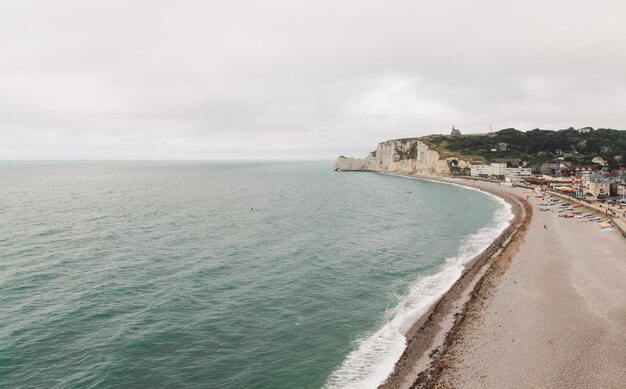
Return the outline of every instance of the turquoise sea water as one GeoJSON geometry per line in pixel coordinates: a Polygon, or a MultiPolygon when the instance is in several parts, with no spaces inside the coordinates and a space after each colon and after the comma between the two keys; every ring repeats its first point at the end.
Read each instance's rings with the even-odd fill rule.
{"type": "Polygon", "coordinates": [[[501,202],[485,194],[454,186],[369,173],[334,173],[331,162],[92,162],[88,163],[2,163],[0,167],[0,387],[141,388],[171,387],[226,388],[303,388],[373,386],[387,373],[403,348],[401,330],[459,274],[461,262],[488,243],[502,227],[508,213],[501,202]]]}

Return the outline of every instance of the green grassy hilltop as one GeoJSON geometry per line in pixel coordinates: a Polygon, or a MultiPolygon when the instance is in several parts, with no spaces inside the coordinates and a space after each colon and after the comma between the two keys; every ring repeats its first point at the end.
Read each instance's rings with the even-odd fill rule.
{"type": "Polygon", "coordinates": [[[544,162],[550,162],[559,157],[566,161],[583,164],[592,164],[593,157],[601,157],[606,160],[611,168],[626,166],[626,131],[611,129],[597,129],[587,128],[579,130],[572,128],[556,131],[536,129],[524,132],[512,128],[508,128],[489,134],[474,134],[458,136],[446,135],[431,135],[419,138],[443,157],[461,154],[473,162],[489,162],[520,159],[529,162],[530,166],[537,167],[544,162]]]}

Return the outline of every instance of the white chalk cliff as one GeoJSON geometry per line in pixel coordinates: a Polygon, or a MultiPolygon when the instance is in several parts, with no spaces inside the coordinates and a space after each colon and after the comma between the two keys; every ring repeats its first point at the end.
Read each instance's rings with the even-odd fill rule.
{"type": "Polygon", "coordinates": [[[429,148],[427,144],[417,138],[407,138],[386,141],[379,144],[376,150],[363,159],[340,157],[335,161],[335,169],[342,171],[360,171],[393,172],[414,175],[422,175],[445,176],[451,175],[451,164],[455,165],[462,169],[468,166],[468,162],[460,157],[441,158],[438,152],[429,148]]]}

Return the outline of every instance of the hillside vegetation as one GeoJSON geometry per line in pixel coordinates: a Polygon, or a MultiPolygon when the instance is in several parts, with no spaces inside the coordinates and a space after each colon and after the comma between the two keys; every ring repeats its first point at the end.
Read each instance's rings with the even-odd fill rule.
{"type": "Polygon", "coordinates": [[[497,160],[521,158],[537,168],[541,163],[552,161],[559,157],[575,163],[590,164],[593,158],[599,156],[608,161],[611,168],[623,167],[626,160],[626,131],[610,129],[589,129],[584,132],[571,128],[564,130],[554,131],[537,129],[525,132],[519,131],[513,128],[508,128],[497,132],[491,136],[487,134],[480,134],[459,136],[429,135],[420,139],[426,143],[444,157],[455,154],[461,154],[474,162],[492,162],[497,160]]]}

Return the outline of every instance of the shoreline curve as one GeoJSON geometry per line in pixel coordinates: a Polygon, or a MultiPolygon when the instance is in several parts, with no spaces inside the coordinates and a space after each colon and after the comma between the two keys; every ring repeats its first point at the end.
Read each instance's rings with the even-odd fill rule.
{"type": "Polygon", "coordinates": [[[448,290],[417,319],[405,334],[407,340],[404,351],[394,366],[393,371],[379,387],[384,389],[397,388],[427,388],[435,384],[445,367],[445,356],[448,350],[459,338],[459,329],[463,322],[473,317],[472,310],[497,277],[506,271],[514,254],[524,237],[532,216],[532,208],[527,201],[516,195],[478,184],[472,179],[473,185],[463,179],[381,173],[389,175],[462,186],[471,189],[478,190],[502,199],[510,205],[513,216],[508,225],[492,242],[489,246],[466,264],[461,275],[448,290]]]}

